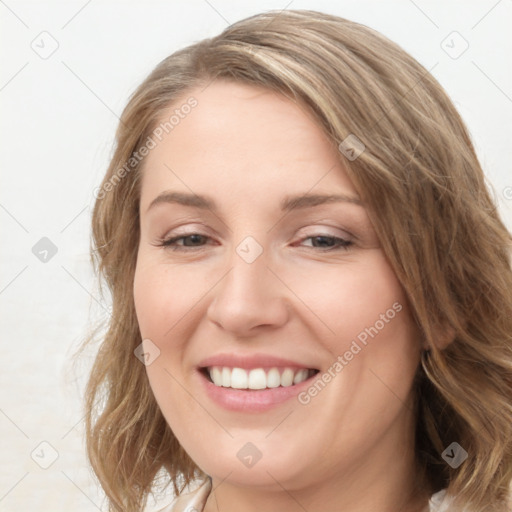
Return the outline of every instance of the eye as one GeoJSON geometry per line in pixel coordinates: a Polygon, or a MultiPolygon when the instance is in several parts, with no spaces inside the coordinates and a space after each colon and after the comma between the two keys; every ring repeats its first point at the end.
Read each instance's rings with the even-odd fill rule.
{"type": "Polygon", "coordinates": [[[311,240],[312,242],[310,247],[314,248],[318,248],[324,251],[343,249],[346,250],[353,244],[351,241],[338,237],[330,235],[314,235],[302,239],[302,241],[311,240]]]}
{"type": "Polygon", "coordinates": [[[190,234],[173,237],[169,239],[164,239],[159,241],[158,245],[162,247],[170,248],[173,250],[189,250],[186,248],[202,247],[205,243],[210,237],[199,233],[192,233],[190,234]],[[182,241],[184,243],[177,243],[182,241]]]}
{"type": "MultiPolygon", "coordinates": [[[[198,233],[189,233],[191,234],[182,235],[166,239],[159,240],[158,245],[165,248],[170,248],[171,250],[186,251],[204,247],[211,239],[209,236],[198,233]]],[[[319,234],[303,238],[301,241],[311,240],[309,247],[322,251],[343,250],[347,250],[354,243],[339,237],[328,235],[319,234]]]]}

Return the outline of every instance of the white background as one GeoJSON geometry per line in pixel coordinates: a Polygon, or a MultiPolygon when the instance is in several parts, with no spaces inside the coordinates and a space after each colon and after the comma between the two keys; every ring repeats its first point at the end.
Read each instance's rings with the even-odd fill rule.
{"type": "MultiPolygon", "coordinates": [[[[0,294],[2,349],[0,380],[0,511],[107,510],[85,461],[81,401],[91,351],[73,368],[70,359],[93,321],[104,313],[89,262],[89,224],[94,191],[106,169],[117,123],[128,96],[158,62],[177,49],[220,32],[230,23],[268,9],[313,9],[331,13],[372,26],[402,46],[434,74],[452,98],[468,126],[507,225],[512,228],[511,150],[512,114],[511,42],[512,0],[434,1],[421,0],[369,1],[255,1],[213,0],[128,2],[101,0],[28,2],[0,0],[0,43],[1,154],[0,223],[1,229],[0,294]],[[457,60],[450,57],[440,44],[455,30],[469,43],[469,47],[457,60]],[[47,237],[57,246],[58,253],[44,264],[31,251],[40,238],[47,237]],[[30,45],[44,52],[58,43],[58,48],[49,58],[42,59],[30,45]],[[51,462],[52,448],[43,442],[49,443],[59,456],[47,470],[34,461],[51,462]]],[[[460,40],[447,41],[457,50],[460,40]]]]}

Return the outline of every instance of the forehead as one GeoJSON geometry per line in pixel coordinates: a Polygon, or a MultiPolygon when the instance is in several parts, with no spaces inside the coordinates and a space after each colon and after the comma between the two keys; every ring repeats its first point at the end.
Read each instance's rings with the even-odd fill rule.
{"type": "Polygon", "coordinates": [[[344,170],[339,152],[309,111],[302,106],[280,94],[265,88],[225,81],[215,81],[203,90],[198,88],[188,91],[172,104],[161,118],[161,126],[193,97],[197,105],[176,117],[171,130],[163,135],[145,159],[143,173],[142,202],[147,204],[155,194],[169,188],[200,193],[222,193],[240,198],[262,194],[269,196],[281,193],[303,192],[317,185],[323,188],[342,188],[346,193],[354,190],[344,170]]]}

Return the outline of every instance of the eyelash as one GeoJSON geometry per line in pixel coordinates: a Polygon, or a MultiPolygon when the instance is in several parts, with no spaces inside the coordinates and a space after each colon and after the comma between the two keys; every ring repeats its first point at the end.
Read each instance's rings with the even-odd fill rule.
{"type": "MultiPolygon", "coordinates": [[[[158,246],[175,251],[179,251],[188,252],[195,249],[202,249],[205,245],[197,246],[189,246],[177,245],[176,242],[194,236],[199,236],[207,239],[211,238],[200,233],[189,233],[191,234],[177,236],[167,239],[160,239],[158,242],[158,246]]],[[[334,240],[338,245],[335,247],[320,248],[316,247],[310,247],[313,249],[317,249],[321,252],[326,252],[338,250],[347,250],[354,244],[351,241],[330,235],[325,235],[317,234],[319,235],[314,235],[303,238],[302,241],[310,239],[319,238],[334,240]]]]}

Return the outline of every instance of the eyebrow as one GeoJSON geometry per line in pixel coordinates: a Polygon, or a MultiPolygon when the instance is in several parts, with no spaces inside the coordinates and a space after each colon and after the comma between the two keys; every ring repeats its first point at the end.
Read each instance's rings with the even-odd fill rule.
{"type": "Polygon", "coordinates": [[[307,208],[334,202],[345,202],[363,207],[362,201],[358,197],[345,194],[304,194],[302,195],[286,197],[281,203],[281,210],[287,212],[298,209],[307,208]]]}
{"type": "MultiPolygon", "coordinates": [[[[285,197],[281,202],[280,207],[283,212],[288,212],[301,209],[313,207],[329,203],[342,202],[363,206],[362,202],[358,197],[344,194],[301,194],[303,195],[289,196],[285,197]]],[[[150,204],[147,211],[159,204],[177,204],[208,210],[214,212],[218,211],[217,205],[213,199],[209,197],[190,193],[166,191],[155,198],[150,204]]]]}
{"type": "Polygon", "coordinates": [[[166,191],[156,197],[150,204],[147,210],[148,211],[159,204],[178,204],[203,209],[208,209],[214,211],[218,211],[214,201],[210,198],[190,193],[166,191]]]}

